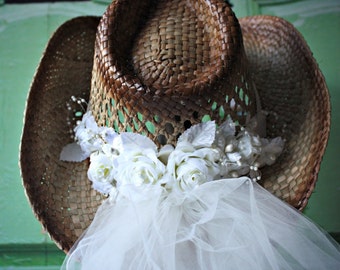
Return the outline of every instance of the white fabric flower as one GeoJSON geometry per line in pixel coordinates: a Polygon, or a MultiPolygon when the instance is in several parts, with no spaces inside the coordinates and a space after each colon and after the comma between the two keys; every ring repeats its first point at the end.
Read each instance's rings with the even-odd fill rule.
{"type": "Polygon", "coordinates": [[[140,149],[136,148],[138,149],[126,151],[122,154],[115,160],[116,166],[114,177],[117,182],[117,187],[131,184],[137,187],[144,186],[159,184],[165,172],[165,166],[157,157],[157,153],[152,149],[140,149]]]}
{"type": "Polygon", "coordinates": [[[83,151],[88,157],[93,152],[101,150],[103,144],[107,143],[111,143],[117,135],[112,128],[106,127],[98,127],[98,126],[91,112],[91,110],[83,115],[82,121],[79,121],[77,125],[74,130],[78,143],[83,151]]]}
{"type": "Polygon", "coordinates": [[[262,139],[250,128],[242,128],[237,134],[235,123],[229,118],[217,129],[214,121],[198,124],[186,130],[179,138],[176,147],[165,145],[158,151],[156,144],[147,137],[136,133],[124,132],[118,135],[111,127],[99,127],[89,110],[75,128],[76,143],[80,146],[75,147],[75,143],[65,146],[61,154],[61,159],[69,161],[81,161],[90,156],[90,166],[88,170],[88,177],[92,182],[93,188],[104,194],[110,194],[114,201],[121,196],[134,200],[142,200],[164,191],[188,192],[200,185],[213,180],[217,177],[238,177],[242,175],[252,174],[264,165],[271,165],[282,151],[284,142],[281,138],[269,139],[262,139]]]}
{"type": "Polygon", "coordinates": [[[243,129],[237,136],[237,137],[225,142],[227,146],[232,146],[230,151],[226,151],[226,156],[228,160],[232,163],[238,163],[241,167],[241,164],[245,164],[249,165],[253,164],[258,156],[261,152],[261,143],[259,137],[243,129]]]}
{"type": "Polygon", "coordinates": [[[106,144],[112,144],[115,138],[117,138],[118,134],[115,132],[113,128],[109,127],[99,127],[98,134],[103,140],[106,144]]]}
{"type": "Polygon", "coordinates": [[[219,167],[217,163],[219,159],[219,155],[218,151],[212,148],[207,148],[195,149],[191,144],[187,142],[182,142],[184,143],[179,143],[175,150],[170,154],[168,161],[167,168],[169,173],[175,181],[172,187],[176,189],[178,188],[183,191],[189,191],[193,189],[197,186],[206,182],[213,180],[215,176],[219,173],[219,167]]]}
{"type": "MultiPolygon", "coordinates": [[[[260,136],[249,127],[240,129],[242,130],[236,135],[236,130],[230,120],[227,120],[217,131],[217,135],[214,144],[223,154],[221,161],[220,174],[224,177],[237,177],[252,174],[251,170],[258,171],[259,168],[265,165],[270,165],[274,163],[276,159],[281,153],[283,149],[283,141],[281,138],[267,139],[260,138],[260,136]]],[[[261,175],[257,171],[256,174],[261,175]]],[[[253,119],[249,122],[252,123],[253,119]]]]}
{"type": "Polygon", "coordinates": [[[103,152],[93,152],[90,157],[90,165],[88,171],[88,178],[92,181],[94,189],[102,193],[106,194],[110,193],[111,190],[114,185],[114,170],[113,155],[108,155],[103,152]]]}
{"type": "Polygon", "coordinates": [[[270,139],[261,138],[262,147],[262,151],[261,154],[257,160],[260,166],[268,165],[272,165],[276,160],[281,153],[282,153],[284,146],[284,142],[282,138],[280,137],[276,137],[276,138],[269,140],[270,139]]]}
{"type": "Polygon", "coordinates": [[[169,144],[165,145],[159,150],[158,154],[158,158],[165,164],[169,163],[168,162],[169,154],[170,156],[171,152],[173,152],[175,148],[172,145],[169,144]]]}

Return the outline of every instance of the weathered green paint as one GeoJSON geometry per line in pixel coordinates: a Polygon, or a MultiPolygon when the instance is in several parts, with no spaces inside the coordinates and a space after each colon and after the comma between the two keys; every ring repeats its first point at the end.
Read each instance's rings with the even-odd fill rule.
{"type": "MultiPolygon", "coordinates": [[[[18,151],[22,127],[22,121],[26,98],[30,83],[50,35],[61,23],[70,18],[80,15],[101,15],[109,0],[98,0],[94,3],[60,3],[20,5],[2,5],[0,0],[0,212],[0,266],[11,265],[51,265],[60,264],[64,254],[51,246],[52,242],[47,234],[42,231],[30,208],[22,187],[18,165],[18,151]]],[[[339,91],[340,79],[339,54],[338,44],[340,43],[340,1],[334,0],[307,0],[303,1],[275,0],[233,0],[235,14],[239,17],[257,14],[271,14],[281,16],[293,23],[302,33],[310,46],[324,74],[330,90],[332,106],[332,129],[329,144],[321,169],[317,186],[305,212],[312,219],[328,231],[340,233],[340,217],[338,209],[340,202],[340,183],[339,148],[337,144],[340,138],[340,95],[339,91]]]]}
{"type": "MultiPolygon", "coordinates": [[[[1,267],[10,265],[13,266],[40,266],[42,270],[46,266],[60,266],[65,258],[65,254],[53,244],[17,244],[15,245],[0,245],[0,269],[2,269],[1,267]]],[[[59,269],[58,267],[54,269],[59,269]]]]}

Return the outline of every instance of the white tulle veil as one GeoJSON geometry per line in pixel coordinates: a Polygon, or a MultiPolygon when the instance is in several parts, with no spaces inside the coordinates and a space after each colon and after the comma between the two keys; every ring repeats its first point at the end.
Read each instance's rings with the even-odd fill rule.
{"type": "Polygon", "coordinates": [[[235,124],[230,120],[218,127],[212,121],[194,126],[183,133],[175,146],[166,145],[160,149],[149,139],[141,135],[130,133],[117,134],[110,128],[97,126],[91,112],[87,112],[75,129],[76,143],[66,146],[61,154],[61,159],[71,161],[80,161],[89,157],[91,161],[88,174],[94,188],[108,196],[98,210],[92,223],[76,243],[65,259],[62,269],[243,269],[316,269],[340,269],[340,249],[338,244],[324,231],[303,215],[262,188],[257,182],[261,177],[260,167],[271,165],[281,153],[285,143],[280,137],[269,140],[261,138],[249,128],[241,128],[237,133],[235,124]]]}

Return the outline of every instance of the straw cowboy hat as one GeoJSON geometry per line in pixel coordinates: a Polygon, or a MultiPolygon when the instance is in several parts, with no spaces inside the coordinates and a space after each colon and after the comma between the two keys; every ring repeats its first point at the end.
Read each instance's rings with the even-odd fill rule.
{"type": "Polygon", "coordinates": [[[243,125],[261,109],[266,116],[266,137],[281,136],[285,141],[284,152],[273,166],[263,168],[261,184],[269,191],[298,209],[303,209],[314,188],[330,129],[330,105],[328,92],[324,78],[305,41],[292,25],[280,18],[267,16],[255,16],[237,20],[228,4],[221,0],[149,0],[143,1],[117,0],[110,5],[102,18],[88,17],[75,18],[62,25],[51,38],[35,75],[28,97],[20,153],[20,162],[24,186],[35,214],[57,244],[66,252],[90,224],[103,197],[91,188],[91,184],[87,178],[88,160],[81,162],[66,162],[59,159],[62,148],[73,140],[70,132],[78,116],[71,117],[73,105],[69,105],[71,96],[86,99],[99,125],[109,125],[120,131],[132,131],[147,135],[159,145],[174,144],[179,135],[187,128],[206,119],[214,119],[218,125],[229,117],[243,125]]]}

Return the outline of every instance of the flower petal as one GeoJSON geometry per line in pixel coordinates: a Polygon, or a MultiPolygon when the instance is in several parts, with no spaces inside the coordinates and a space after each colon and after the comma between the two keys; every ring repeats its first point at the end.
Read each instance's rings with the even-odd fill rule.
{"type": "Polygon", "coordinates": [[[198,124],[193,126],[187,130],[179,137],[178,142],[179,143],[185,141],[190,143],[196,148],[206,147],[210,147],[214,141],[215,138],[216,126],[214,121],[209,121],[207,122],[198,124]]]}

